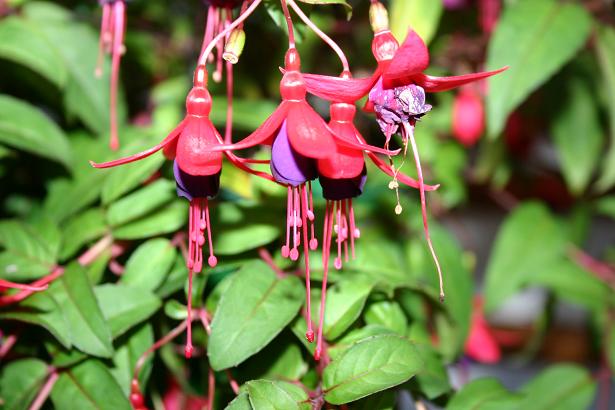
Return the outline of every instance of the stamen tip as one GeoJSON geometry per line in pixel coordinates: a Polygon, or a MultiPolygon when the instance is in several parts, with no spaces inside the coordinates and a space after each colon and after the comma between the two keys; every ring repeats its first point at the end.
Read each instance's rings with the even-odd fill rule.
{"type": "Polygon", "coordinates": [[[298,250],[295,248],[290,251],[290,257],[292,261],[294,261],[298,260],[299,254],[298,250]]]}
{"type": "Polygon", "coordinates": [[[281,253],[284,258],[288,258],[289,256],[290,250],[289,252],[289,247],[285,245],[285,246],[282,247],[281,252],[281,253]]]}
{"type": "Polygon", "coordinates": [[[319,361],[321,357],[321,352],[320,348],[316,348],[314,354],[314,359],[315,361],[319,361]]]}
{"type": "Polygon", "coordinates": [[[315,250],[318,248],[318,240],[315,238],[314,238],[310,240],[309,245],[310,250],[314,251],[315,250]]]}
{"type": "Polygon", "coordinates": [[[184,354],[185,352],[185,357],[186,359],[190,359],[192,356],[193,350],[194,350],[192,345],[187,345],[186,344],[184,354]]]}
{"type": "Polygon", "coordinates": [[[215,256],[212,255],[208,258],[208,262],[209,266],[213,268],[214,267],[217,265],[217,258],[215,256]]]}
{"type": "Polygon", "coordinates": [[[399,204],[397,204],[395,208],[395,211],[396,215],[400,215],[403,211],[403,209],[401,205],[399,204]]]}
{"type": "Polygon", "coordinates": [[[341,258],[337,257],[336,259],[335,257],[334,265],[337,270],[340,270],[342,267],[342,262],[341,258]]]}
{"type": "Polygon", "coordinates": [[[306,332],[306,338],[309,343],[315,342],[314,341],[314,336],[315,338],[314,332],[310,330],[306,332]]]}
{"type": "Polygon", "coordinates": [[[445,295],[442,291],[442,293],[440,293],[439,298],[441,303],[443,303],[445,300],[445,295]]]}

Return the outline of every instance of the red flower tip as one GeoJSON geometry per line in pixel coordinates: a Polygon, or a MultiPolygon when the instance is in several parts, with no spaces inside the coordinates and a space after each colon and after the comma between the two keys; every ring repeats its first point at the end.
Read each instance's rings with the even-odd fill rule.
{"type": "Polygon", "coordinates": [[[193,351],[194,349],[192,345],[186,345],[184,350],[185,356],[186,359],[190,359],[192,357],[193,351]]]}

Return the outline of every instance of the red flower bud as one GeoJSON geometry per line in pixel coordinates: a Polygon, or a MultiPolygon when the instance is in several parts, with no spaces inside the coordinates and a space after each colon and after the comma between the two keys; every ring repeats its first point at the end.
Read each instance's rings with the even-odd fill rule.
{"type": "Polygon", "coordinates": [[[485,116],[483,103],[479,95],[471,89],[461,91],[456,97],[453,106],[453,111],[452,132],[456,139],[464,145],[469,147],[475,144],[480,138],[484,131],[485,123],[485,116]]]}

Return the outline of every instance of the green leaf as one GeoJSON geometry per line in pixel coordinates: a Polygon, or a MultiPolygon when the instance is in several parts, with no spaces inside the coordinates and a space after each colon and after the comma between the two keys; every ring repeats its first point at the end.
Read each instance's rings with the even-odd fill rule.
{"type": "Polygon", "coordinates": [[[400,384],[408,380],[422,369],[423,362],[414,344],[402,337],[394,335],[382,335],[362,340],[354,345],[338,358],[326,367],[323,374],[323,389],[325,393],[325,400],[332,404],[344,404],[400,384]]]}
{"type": "Polygon", "coordinates": [[[215,370],[220,370],[237,365],[263,348],[289,323],[296,314],[304,301],[301,284],[298,278],[291,276],[279,280],[269,267],[260,260],[247,264],[234,275],[232,281],[221,298],[211,326],[211,334],[208,347],[208,355],[211,367],[215,370]]]}
{"type": "Polygon", "coordinates": [[[596,312],[600,312],[607,308],[609,302],[613,297],[612,292],[606,284],[579,266],[567,260],[561,262],[548,267],[528,279],[528,284],[535,284],[545,286],[555,293],[559,298],[579,304],[596,312]]]}
{"type": "Polygon", "coordinates": [[[443,358],[430,345],[424,344],[417,344],[416,346],[420,354],[424,361],[424,368],[418,373],[413,381],[417,384],[421,392],[429,399],[434,399],[451,390],[451,386],[449,382],[447,370],[444,365],[443,358]]]}
{"type": "Polygon", "coordinates": [[[599,199],[596,203],[596,211],[601,214],[608,216],[612,219],[615,219],[615,194],[610,196],[606,196],[599,199]]]}
{"type": "Polygon", "coordinates": [[[224,255],[232,255],[242,253],[249,250],[257,248],[272,242],[279,236],[279,230],[276,226],[257,224],[248,224],[235,228],[228,228],[216,234],[214,242],[214,249],[217,254],[224,255]]]}
{"type": "Polygon", "coordinates": [[[60,241],[60,237],[48,241],[41,234],[37,227],[29,225],[23,222],[15,220],[0,221],[0,245],[5,249],[0,254],[0,272],[2,272],[2,277],[9,280],[26,280],[39,278],[49,273],[56,264],[58,247],[60,241]]]}
{"type": "MultiPolygon", "coordinates": [[[[131,388],[131,382],[138,359],[154,344],[154,333],[151,325],[146,323],[127,334],[126,340],[116,348],[116,351],[112,359],[114,367],[111,372],[126,397],[130,394],[131,388]]],[[[141,386],[145,386],[150,373],[153,355],[149,355],[144,366],[141,371],[139,379],[141,386]]]]}
{"type": "Polygon", "coordinates": [[[64,234],[61,248],[60,259],[65,260],[73,255],[86,244],[103,236],[107,231],[107,227],[105,221],[105,214],[103,210],[98,208],[94,208],[79,214],[69,220],[63,229],[64,234]]]}
{"type": "Polygon", "coordinates": [[[465,385],[450,401],[447,406],[447,410],[465,410],[469,409],[478,410],[496,410],[519,409],[524,408],[519,406],[520,397],[514,395],[504,388],[498,380],[494,378],[482,378],[473,381],[465,385]]]}
{"type": "Polygon", "coordinates": [[[186,223],[187,215],[187,204],[182,201],[175,201],[155,212],[144,217],[116,228],[113,232],[114,237],[118,239],[141,239],[168,233],[174,232],[181,228],[186,223]]]}
{"type": "Polygon", "coordinates": [[[51,182],[49,186],[49,193],[45,200],[44,205],[45,213],[58,222],[60,222],[78,212],[98,200],[101,190],[101,184],[105,177],[104,173],[92,171],[76,180],[62,179],[58,179],[51,182]]]}
{"type": "Polygon", "coordinates": [[[263,380],[257,380],[246,383],[248,393],[251,406],[256,409],[263,410],[282,410],[303,409],[308,410],[312,407],[308,402],[308,396],[300,387],[286,382],[263,380]]]}
{"type": "Polygon", "coordinates": [[[565,180],[572,193],[579,195],[584,191],[590,181],[599,158],[602,151],[603,139],[594,93],[587,81],[577,77],[568,80],[565,84],[567,92],[566,100],[562,102],[561,109],[553,119],[552,132],[565,180]],[[582,136],[578,135],[577,130],[582,130],[582,136]]]}
{"type": "Polygon", "coordinates": [[[0,24],[0,36],[3,40],[0,44],[0,58],[4,58],[25,66],[44,77],[54,84],[59,88],[62,88],[66,82],[68,76],[66,67],[63,60],[59,56],[54,47],[40,32],[35,25],[27,22],[22,19],[14,17],[10,17],[2,20],[0,24]]]}
{"type": "Polygon", "coordinates": [[[397,302],[393,301],[384,300],[369,305],[365,311],[364,318],[367,325],[379,325],[389,329],[401,335],[405,335],[408,323],[407,324],[407,319],[401,307],[397,302]]]}
{"type": "Polygon", "coordinates": [[[417,32],[427,45],[436,33],[443,10],[442,0],[392,0],[390,8],[390,27],[394,35],[400,42],[404,41],[410,28],[417,32]]]}
{"type": "Polygon", "coordinates": [[[0,95],[0,143],[57,161],[68,167],[71,159],[71,150],[66,135],[52,120],[35,107],[21,100],[5,95],[0,95]]]}
{"type": "Polygon", "coordinates": [[[118,337],[137,324],[148,318],[157,311],[161,304],[161,300],[152,293],[145,289],[128,286],[125,284],[105,284],[96,287],[94,290],[98,303],[107,322],[113,338],[118,337]]]}
{"type": "Polygon", "coordinates": [[[101,357],[111,357],[113,350],[111,332],[99,306],[86,273],[81,266],[74,262],[69,265],[62,276],[54,282],[49,291],[57,302],[70,326],[71,340],[76,347],[88,354],[101,357]]]}
{"type": "Polygon", "coordinates": [[[0,313],[0,318],[15,320],[40,326],[44,328],[48,331],[67,349],[71,347],[71,332],[68,321],[64,315],[60,306],[51,295],[49,291],[45,291],[36,293],[19,304],[18,307],[5,312],[0,313]]]}
{"type": "MultiPolygon", "coordinates": [[[[339,281],[327,290],[327,294],[323,332],[327,340],[331,340],[335,339],[344,333],[356,320],[360,315],[364,307],[367,298],[373,287],[372,283],[355,275],[355,277],[351,279],[339,281]]],[[[318,317],[320,312],[318,299],[312,302],[313,310],[313,316],[318,317]]],[[[319,292],[313,292],[314,297],[320,298],[319,292]]]]}
{"type": "Polygon", "coordinates": [[[46,363],[37,359],[24,359],[11,362],[5,366],[0,377],[0,397],[2,397],[4,410],[13,410],[28,409],[31,403],[42,386],[48,376],[48,367],[46,363]]]}
{"type": "Polygon", "coordinates": [[[525,396],[518,408],[531,408],[537,410],[571,410],[584,409],[588,408],[594,399],[597,386],[595,381],[586,369],[577,366],[561,364],[552,366],[542,372],[525,385],[520,391],[525,396]]]}
{"type": "Polygon", "coordinates": [[[611,368],[615,368],[615,326],[611,325],[611,326],[610,330],[607,330],[606,342],[607,350],[607,358],[611,367],[611,368]]]}
{"type": "MultiPolygon", "coordinates": [[[[328,351],[329,357],[333,360],[337,360],[337,358],[354,344],[359,341],[374,336],[378,336],[384,334],[391,334],[395,333],[391,329],[378,325],[367,325],[363,327],[351,330],[342,337],[329,346],[328,351]]],[[[298,336],[302,342],[305,340],[303,330],[298,336]]],[[[304,326],[302,330],[305,326],[305,322],[303,322],[304,326]]]]}
{"type": "Polygon", "coordinates": [[[565,253],[566,240],[555,220],[543,205],[536,203],[526,203],[516,208],[503,224],[498,233],[486,271],[485,298],[485,310],[491,312],[508,297],[516,292],[534,275],[557,261],[565,253]]]}
{"type": "Polygon", "coordinates": [[[487,68],[491,70],[510,65],[509,70],[489,79],[489,92],[487,103],[488,130],[491,137],[497,137],[504,127],[508,115],[526,99],[528,95],[544,83],[575,55],[578,50],[584,45],[590,32],[591,18],[582,6],[576,4],[559,2],[552,0],[520,0],[507,6],[497,26],[488,48],[487,68]]]}
{"type": "MultiPolygon", "coordinates": [[[[101,197],[104,205],[109,204],[147,180],[157,170],[161,167],[165,160],[164,156],[157,154],[130,164],[123,165],[123,166],[105,170],[97,170],[97,172],[105,173],[107,176],[103,184],[101,197]]],[[[130,144],[126,149],[122,149],[122,154],[130,154],[139,152],[150,147],[152,144],[149,140],[146,142],[142,142],[138,144],[130,144]]]]}
{"type": "MultiPolygon", "coordinates": [[[[259,127],[273,112],[278,105],[269,100],[264,100],[243,99],[239,98],[233,100],[233,124],[236,128],[247,131],[252,131],[259,127]]],[[[224,126],[226,123],[226,103],[218,100],[226,97],[219,97],[213,96],[212,110],[210,114],[211,121],[217,126],[224,126]]]]}
{"type": "Polygon", "coordinates": [[[158,208],[165,204],[174,198],[175,194],[175,183],[165,179],[160,179],[117,201],[110,205],[107,214],[107,221],[112,226],[119,226],[133,220],[137,219],[158,208]]]}
{"type": "Polygon", "coordinates": [[[99,361],[93,359],[84,362],[68,370],[61,373],[51,392],[51,399],[55,407],[59,409],[100,410],[131,410],[132,406],[106,366],[99,361]]]}
{"type": "Polygon", "coordinates": [[[120,283],[147,290],[154,290],[162,284],[173,265],[175,261],[177,253],[170,241],[162,238],[147,241],[140,245],[131,255],[126,264],[126,268],[120,280],[120,283]]]}
{"type": "Polygon", "coordinates": [[[225,407],[225,410],[253,410],[252,406],[249,399],[248,393],[241,393],[225,407]]]}
{"type": "MultiPolygon", "coordinates": [[[[27,16],[37,27],[50,44],[55,45],[55,50],[62,59],[68,71],[68,78],[65,89],[64,100],[67,110],[78,117],[86,124],[88,128],[106,136],[109,126],[109,70],[105,69],[101,78],[96,78],[94,74],[98,50],[98,39],[93,29],[88,25],[79,23],[69,19],[59,24],[49,24],[44,15],[38,20],[39,16],[31,14],[27,16]]],[[[60,13],[64,11],[63,7],[55,6],[60,13]]],[[[120,109],[120,117],[123,110],[120,109]]]]}
{"type": "Polygon", "coordinates": [[[610,125],[610,148],[605,157],[602,164],[601,175],[595,186],[601,191],[605,191],[612,187],[615,183],[615,30],[608,26],[598,25],[596,29],[595,46],[598,62],[602,73],[603,85],[607,92],[609,105],[608,110],[608,114],[610,125]]]}

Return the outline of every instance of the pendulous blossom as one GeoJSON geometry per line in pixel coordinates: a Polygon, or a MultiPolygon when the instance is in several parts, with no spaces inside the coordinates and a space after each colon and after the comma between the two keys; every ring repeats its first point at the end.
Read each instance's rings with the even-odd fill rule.
{"type": "Polygon", "coordinates": [[[124,0],[99,0],[102,10],[101,26],[100,31],[98,60],[95,73],[98,78],[102,75],[104,54],[111,54],[110,106],[110,148],[116,151],[119,147],[117,107],[120,61],[122,56],[125,52],[124,38],[125,30],[125,4],[124,0]]]}
{"type": "MultiPolygon", "coordinates": [[[[109,168],[140,160],[162,150],[167,158],[174,160],[174,172],[178,196],[183,197],[190,201],[189,218],[189,246],[186,264],[189,271],[189,287],[188,294],[192,295],[192,274],[201,272],[203,265],[203,247],[208,244],[209,252],[208,263],[211,268],[217,265],[217,259],[214,254],[209,213],[209,200],[218,194],[223,155],[233,164],[243,170],[271,180],[269,175],[251,169],[245,164],[252,161],[236,157],[232,152],[226,150],[222,152],[211,149],[215,146],[222,146],[223,140],[209,118],[212,102],[207,87],[207,72],[205,66],[198,66],[194,79],[194,85],[186,99],[186,115],[182,122],[159,144],[145,151],[125,158],[98,164],[90,162],[96,168],[109,168]]],[[[186,357],[190,357],[193,349],[191,339],[191,328],[189,324],[186,357]]],[[[190,295],[188,301],[188,323],[190,324],[192,311],[190,295]]]]}

